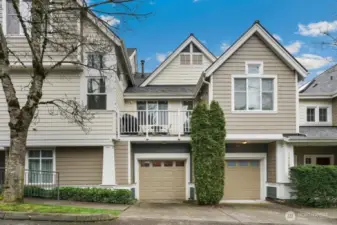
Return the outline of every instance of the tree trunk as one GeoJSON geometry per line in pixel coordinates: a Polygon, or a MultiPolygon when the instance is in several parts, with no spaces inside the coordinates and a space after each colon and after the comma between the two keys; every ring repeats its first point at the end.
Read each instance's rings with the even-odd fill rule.
{"type": "Polygon", "coordinates": [[[25,163],[26,143],[28,131],[22,131],[18,132],[11,128],[11,141],[9,153],[6,164],[6,169],[4,191],[4,202],[14,202],[19,203],[23,202],[24,198],[24,185],[25,163]]]}

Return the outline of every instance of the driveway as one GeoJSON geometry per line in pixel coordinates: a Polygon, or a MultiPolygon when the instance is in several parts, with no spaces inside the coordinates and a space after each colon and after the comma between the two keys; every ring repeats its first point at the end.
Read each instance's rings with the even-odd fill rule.
{"type": "Polygon", "coordinates": [[[120,219],[119,223],[130,221],[134,224],[143,224],[139,221],[145,220],[152,221],[162,221],[161,225],[165,221],[169,224],[174,221],[179,222],[185,221],[185,224],[190,224],[190,222],[202,224],[209,222],[228,224],[280,224],[323,225],[337,224],[337,218],[328,217],[328,213],[305,210],[296,209],[272,203],[266,202],[267,203],[245,204],[225,204],[213,207],[188,204],[148,203],[139,203],[131,207],[122,213],[120,219]]]}

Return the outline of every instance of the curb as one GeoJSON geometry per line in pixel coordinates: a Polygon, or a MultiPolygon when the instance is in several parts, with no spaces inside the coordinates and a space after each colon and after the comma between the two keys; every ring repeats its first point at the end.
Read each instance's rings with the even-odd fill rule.
{"type": "Polygon", "coordinates": [[[119,217],[108,214],[69,214],[47,213],[40,213],[18,212],[11,212],[1,211],[0,214],[0,220],[20,220],[41,221],[66,222],[91,222],[106,221],[110,221],[115,219],[119,217]]]}

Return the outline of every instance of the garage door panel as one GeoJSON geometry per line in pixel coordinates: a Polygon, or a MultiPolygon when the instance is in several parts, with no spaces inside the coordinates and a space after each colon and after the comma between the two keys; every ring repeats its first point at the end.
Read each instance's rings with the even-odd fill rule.
{"type": "Polygon", "coordinates": [[[260,165],[259,161],[253,160],[226,160],[225,175],[225,179],[224,200],[256,200],[260,199],[261,178],[260,177],[260,165]]]}
{"type": "Polygon", "coordinates": [[[144,162],[140,161],[139,178],[140,186],[139,184],[140,198],[142,200],[181,200],[185,199],[185,188],[186,184],[185,171],[185,167],[180,166],[176,167],[174,162],[169,164],[167,160],[163,161],[160,167],[159,166],[153,167],[153,165],[159,165],[157,159],[154,164],[148,161],[144,162]],[[144,167],[145,164],[148,167],[144,167]]]}

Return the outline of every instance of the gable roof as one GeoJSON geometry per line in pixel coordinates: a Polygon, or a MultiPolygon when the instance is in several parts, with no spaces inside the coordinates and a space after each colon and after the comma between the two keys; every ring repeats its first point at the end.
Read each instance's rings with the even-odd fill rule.
{"type": "Polygon", "coordinates": [[[307,84],[306,83],[305,87],[300,89],[300,93],[303,94],[332,94],[337,92],[337,64],[336,64],[319,75],[307,84]]]}
{"type": "Polygon", "coordinates": [[[180,52],[188,45],[191,43],[195,44],[206,56],[208,58],[213,62],[217,59],[216,58],[194,35],[194,34],[191,33],[174,51],[174,52],[169,55],[152,73],[140,86],[144,87],[150,83],[169,63],[172,62],[173,59],[177,57],[180,52]]]}
{"type": "Polygon", "coordinates": [[[261,25],[259,21],[255,21],[253,25],[232,45],[214,62],[206,69],[204,73],[207,77],[213,74],[213,72],[217,69],[231,56],[252,36],[257,33],[270,47],[274,49],[276,54],[283,59],[289,67],[295,69],[302,78],[306,77],[308,72],[306,68],[302,64],[297,61],[295,57],[286,50],[267,30],[261,25]]]}

